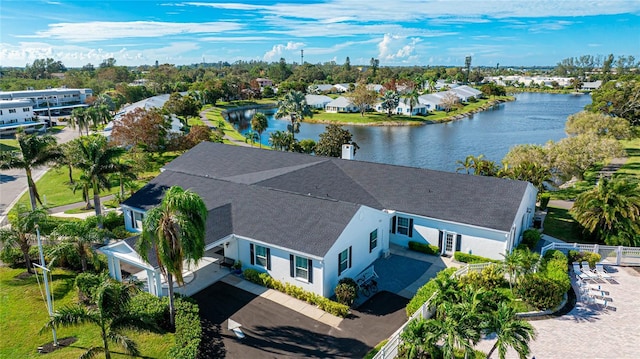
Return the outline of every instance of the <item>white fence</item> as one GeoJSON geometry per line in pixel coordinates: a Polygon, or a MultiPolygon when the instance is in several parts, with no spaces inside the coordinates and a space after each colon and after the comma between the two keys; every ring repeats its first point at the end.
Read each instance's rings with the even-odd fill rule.
{"type": "Polygon", "coordinates": [[[640,248],[636,247],[612,246],[604,246],[596,244],[562,243],[557,243],[553,242],[541,249],[541,257],[549,250],[559,250],[566,253],[571,250],[597,253],[601,255],[601,262],[613,265],[617,265],[640,266],[640,248]]]}

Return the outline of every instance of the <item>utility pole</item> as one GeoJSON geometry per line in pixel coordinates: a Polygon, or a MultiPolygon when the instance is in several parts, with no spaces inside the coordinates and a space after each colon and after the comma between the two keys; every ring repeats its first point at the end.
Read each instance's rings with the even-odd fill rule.
{"type": "MultiPolygon", "coordinates": [[[[51,294],[48,281],[49,272],[50,270],[46,267],[44,258],[43,251],[39,229],[39,226],[36,225],[37,238],[38,250],[39,248],[40,265],[34,264],[36,266],[42,269],[44,282],[47,305],[49,316],[51,319],[53,316],[53,308],[51,294]]],[[[53,340],[53,346],[56,347],[58,346],[57,335],[55,327],[52,326],[53,340]]]]}
{"type": "Polygon", "coordinates": [[[299,64],[303,65],[304,63],[304,57],[303,53],[304,51],[305,50],[301,49],[301,63],[299,64]]]}

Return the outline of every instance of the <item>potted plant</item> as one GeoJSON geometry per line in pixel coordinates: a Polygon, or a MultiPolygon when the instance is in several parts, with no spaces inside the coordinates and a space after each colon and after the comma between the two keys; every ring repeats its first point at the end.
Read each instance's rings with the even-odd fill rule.
{"type": "Polygon", "coordinates": [[[242,264],[240,260],[236,260],[233,265],[232,267],[234,275],[235,274],[241,274],[242,272],[242,264]]]}

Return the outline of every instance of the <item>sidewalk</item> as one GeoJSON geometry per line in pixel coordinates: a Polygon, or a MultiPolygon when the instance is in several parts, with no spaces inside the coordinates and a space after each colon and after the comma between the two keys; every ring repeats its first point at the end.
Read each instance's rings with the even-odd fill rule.
{"type": "MultiPolygon", "coordinates": [[[[95,211],[91,210],[82,213],[68,214],[64,213],[64,212],[82,207],[85,205],[85,202],[78,202],[70,204],[51,208],[47,209],[47,211],[50,215],[55,217],[72,218],[86,219],[88,217],[95,215],[95,211]]],[[[108,195],[101,198],[101,203],[114,199],[116,195],[108,195]]],[[[103,208],[103,214],[106,214],[107,212],[118,211],[119,208],[103,208]]]]}

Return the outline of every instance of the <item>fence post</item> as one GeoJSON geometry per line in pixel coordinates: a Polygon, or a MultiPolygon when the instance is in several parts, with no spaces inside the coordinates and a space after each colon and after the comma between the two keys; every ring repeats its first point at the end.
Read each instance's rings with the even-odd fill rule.
{"type": "Polygon", "coordinates": [[[592,250],[594,253],[598,253],[599,249],[599,245],[597,244],[595,244],[592,250]]]}
{"type": "Polygon", "coordinates": [[[618,246],[617,250],[616,251],[616,265],[620,266],[619,265],[621,264],[623,248],[622,246],[618,246]]]}

